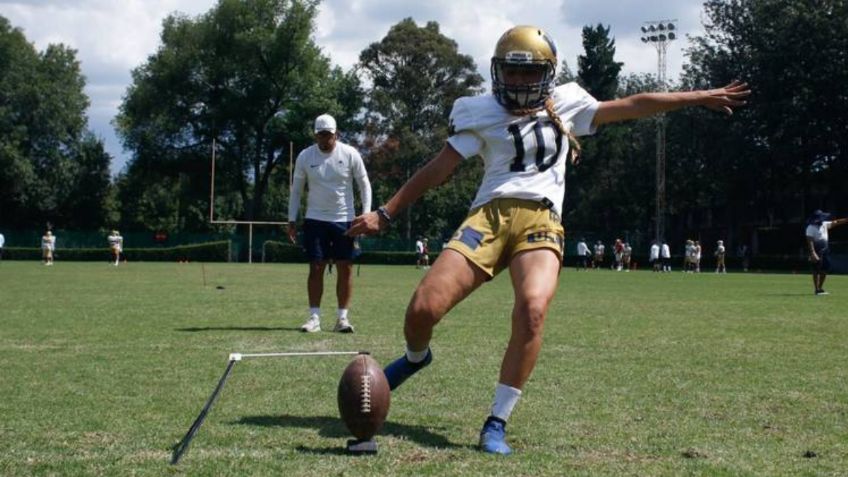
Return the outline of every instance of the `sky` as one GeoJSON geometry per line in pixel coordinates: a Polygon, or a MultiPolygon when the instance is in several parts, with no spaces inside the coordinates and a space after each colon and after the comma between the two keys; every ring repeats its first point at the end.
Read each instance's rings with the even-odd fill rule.
{"type": "MultiPolygon", "coordinates": [[[[640,28],[644,22],[664,19],[677,20],[680,39],[669,44],[667,62],[669,80],[677,78],[685,61],[686,35],[702,35],[702,0],[474,0],[323,0],[319,7],[314,39],[333,63],[347,69],[356,64],[360,52],[385,36],[391,26],[406,18],[411,18],[422,26],[429,21],[438,21],[443,34],[457,41],[460,53],[472,56],[483,78],[489,79],[489,63],[495,44],[501,33],[514,25],[529,24],[541,27],[554,38],[563,59],[576,74],[578,55],[582,54],[581,33],[583,26],[602,24],[611,28],[610,34],[616,41],[616,60],[624,63],[623,73],[657,73],[657,52],[653,47],[642,43],[640,28]]],[[[214,0],[0,0],[0,14],[22,31],[39,52],[52,43],[62,43],[76,49],[87,84],[85,91],[91,102],[88,112],[89,128],[104,141],[107,152],[113,157],[111,172],[116,174],[122,170],[131,156],[122,146],[111,124],[131,79],[131,72],[159,49],[162,20],[174,12],[195,16],[205,13],[218,3],[214,0]]]]}

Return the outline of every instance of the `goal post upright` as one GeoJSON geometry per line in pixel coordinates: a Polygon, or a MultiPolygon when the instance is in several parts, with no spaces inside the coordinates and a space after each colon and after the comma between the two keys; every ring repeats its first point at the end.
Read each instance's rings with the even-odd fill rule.
{"type": "MultiPolygon", "coordinates": [[[[231,225],[248,225],[248,263],[252,263],[253,237],[253,225],[278,225],[285,226],[290,223],[287,221],[255,221],[233,220],[216,220],[214,215],[215,187],[215,175],[217,142],[213,137],[212,144],[212,149],[210,169],[210,191],[209,224],[231,225]]],[[[293,144],[290,140],[290,188],[291,186],[291,159],[293,151],[293,144]]]]}

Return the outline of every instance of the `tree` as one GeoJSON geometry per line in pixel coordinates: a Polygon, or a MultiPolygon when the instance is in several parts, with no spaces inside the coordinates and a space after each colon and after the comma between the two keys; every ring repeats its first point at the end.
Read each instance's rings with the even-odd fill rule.
{"type": "Polygon", "coordinates": [[[812,209],[845,203],[848,193],[843,185],[848,177],[845,153],[848,148],[848,99],[842,87],[848,80],[848,1],[817,2],[813,9],[808,2],[797,0],[711,0],[704,4],[706,35],[695,38],[689,52],[692,63],[683,80],[689,86],[725,84],[732,79],[741,78],[752,84],[754,93],[747,106],[734,115],[729,126],[724,118],[710,117],[706,119],[707,128],[717,130],[710,123],[723,123],[722,131],[710,136],[710,141],[698,144],[699,154],[710,158],[721,172],[718,179],[724,188],[722,205],[730,222],[775,226],[782,223],[797,223],[812,209]]]}
{"type": "MultiPolygon", "coordinates": [[[[564,219],[569,226],[576,229],[595,230],[599,228],[617,233],[646,227],[644,211],[648,208],[642,196],[644,182],[631,180],[634,174],[641,175],[643,171],[635,168],[633,144],[640,141],[640,137],[633,134],[633,125],[628,123],[604,126],[594,137],[584,139],[581,165],[567,169],[567,182],[564,219]]],[[[577,82],[599,101],[612,99],[622,94],[619,90],[619,74],[622,63],[614,61],[615,48],[614,41],[608,37],[609,29],[597,24],[595,28],[587,26],[583,28],[583,42],[585,54],[578,57],[579,68],[577,82]]]]}
{"type": "Polygon", "coordinates": [[[572,72],[568,65],[566,60],[562,60],[560,71],[558,74],[556,80],[556,84],[560,85],[569,83],[577,80],[577,78],[572,72]]]}
{"type": "Polygon", "coordinates": [[[75,171],[76,179],[67,197],[67,202],[63,208],[66,215],[63,222],[85,230],[93,230],[110,228],[117,224],[120,215],[112,204],[113,187],[111,182],[110,171],[111,156],[106,153],[103,142],[90,133],[86,133],[79,142],[75,156],[75,171]]]}
{"type": "MultiPolygon", "coordinates": [[[[479,94],[483,79],[477,72],[472,57],[459,53],[456,42],[442,35],[437,22],[430,22],[419,28],[410,17],[396,24],[380,42],[373,43],[360,54],[360,69],[370,82],[366,107],[370,169],[375,181],[375,200],[384,201],[424,163],[440,150],[447,136],[448,119],[453,103],[458,97],[479,94]]],[[[448,229],[458,225],[472,199],[477,183],[471,186],[467,176],[480,177],[472,166],[464,165],[456,174],[455,185],[462,185],[461,189],[444,187],[430,192],[412,208],[407,210],[405,234],[407,239],[419,234],[441,236],[448,229]]]]}
{"type": "Polygon", "coordinates": [[[116,121],[124,143],[135,154],[123,182],[127,188],[122,197],[123,206],[136,211],[133,225],[151,229],[156,218],[142,212],[157,210],[143,207],[146,186],[165,180],[157,195],[163,202],[179,203],[181,222],[169,222],[167,226],[202,230],[209,227],[200,211],[208,206],[208,167],[212,141],[217,143],[216,193],[225,204],[243,206],[241,211],[228,210],[226,217],[250,220],[266,216],[264,207],[281,201],[265,199],[275,169],[288,163],[289,140],[301,148],[312,143],[311,121],[325,111],[338,117],[341,129],[355,127],[354,119],[361,106],[361,90],[356,74],[334,69],[311,38],[318,1],[303,0],[220,0],[212,10],[194,20],[177,14],[169,16],[163,23],[162,46],[145,64],[133,70],[133,80],[116,121]]]}
{"type": "Polygon", "coordinates": [[[615,51],[615,41],[609,37],[610,27],[604,27],[600,23],[595,27],[585,26],[582,31],[583,43],[585,54],[578,57],[579,82],[591,95],[600,101],[606,101],[614,98],[618,92],[618,78],[623,63],[614,61],[615,51]]]}
{"type": "Polygon", "coordinates": [[[42,52],[37,52],[19,29],[13,28],[5,18],[0,17],[0,209],[4,223],[23,228],[42,227],[48,220],[61,227],[84,227],[101,226],[105,216],[104,196],[109,193],[109,156],[104,152],[102,143],[87,132],[85,112],[89,102],[83,91],[85,83],[75,51],[61,44],[51,44],[42,52]]]}

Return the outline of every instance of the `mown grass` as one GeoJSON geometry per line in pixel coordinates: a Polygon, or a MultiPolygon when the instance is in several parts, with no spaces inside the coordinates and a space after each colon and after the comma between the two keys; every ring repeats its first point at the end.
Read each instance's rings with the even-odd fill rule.
{"type": "MultiPolygon", "coordinates": [[[[423,272],[412,267],[364,266],[356,282],[351,317],[358,330],[354,335],[297,332],[305,316],[306,265],[275,265],[131,263],[117,268],[97,263],[61,263],[46,268],[37,263],[3,261],[0,272],[0,475],[610,475],[846,475],[848,460],[848,277],[829,277],[830,297],[813,297],[809,276],[754,274],[702,275],[565,271],[548,319],[542,356],[509,425],[509,439],[517,454],[502,459],[475,451],[478,429],[486,416],[508,332],[512,293],[508,276],[498,277],[451,312],[435,333],[433,365],[395,392],[377,457],[350,457],[342,452],[348,435],[336,412],[336,385],[349,357],[276,358],[238,362],[222,396],[179,466],[169,466],[171,449],[185,433],[224,370],[230,351],[368,350],[383,364],[403,352],[402,317],[408,298],[423,272]]],[[[330,329],[335,298],[326,294],[323,320],[330,329]]],[[[334,277],[328,277],[327,292],[334,290],[334,277]]]]}

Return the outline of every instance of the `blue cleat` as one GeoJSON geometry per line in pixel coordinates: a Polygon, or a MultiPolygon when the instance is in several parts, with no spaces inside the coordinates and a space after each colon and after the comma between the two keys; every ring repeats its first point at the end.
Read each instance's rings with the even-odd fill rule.
{"type": "Polygon", "coordinates": [[[408,378],[431,363],[433,358],[432,351],[428,349],[428,352],[424,360],[418,363],[413,363],[409,361],[405,354],[385,367],[384,372],[391,390],[393,390],[402,384],[408,378]]]}
{"type": "Polygon", "coordinates": [[[505,441],[505,430],[506,422],[494,416],[489,416],[482,429],[480,435],[480,447],[483,452],[502,455],[508,455],[512,453],[511,449],[505,441]]]}

